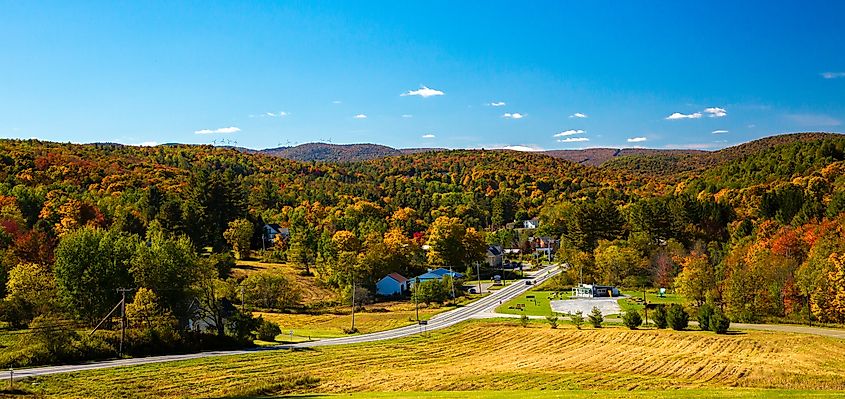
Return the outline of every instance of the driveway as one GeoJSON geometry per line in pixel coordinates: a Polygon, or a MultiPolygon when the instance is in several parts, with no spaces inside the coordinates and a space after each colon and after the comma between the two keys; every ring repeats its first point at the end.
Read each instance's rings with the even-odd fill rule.
{"type": "Polygon", "coordinates": [[[555,313],[572,314],[581,311],[585,316],[592,312],[593,307],[599,308],[603,315],[616,314],[621,314],[621,309],[617,301],[621,298],[615,297],[613,298],[580,298],[564,300],[554,300],[550,301],[551,308],[555,313]]]}

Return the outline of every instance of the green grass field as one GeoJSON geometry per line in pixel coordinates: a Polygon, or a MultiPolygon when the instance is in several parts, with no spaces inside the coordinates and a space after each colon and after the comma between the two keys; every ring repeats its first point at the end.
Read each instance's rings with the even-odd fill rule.
{"type": "Polygon", "coordinates": [[[25,388],[48,397],[75,398],[175,398],[278,397],[291,394],[345,394],[333,397],[434,398],[552,398],[560,397],[683,398],[827,397],[841,396],[845,386],[845,340],[806,335],[753,331],[721,336],[709,332],[644,329],[633,331],[618,327],[578,330],[567,325],[555,330],[534,322],[524,329],[515,321],[475,321],[432,332],[426,337],[416,336],[390,341],[292,351],[276,351],[82,372],[35,378],[22,383],[25,388]]]}
{"type": "MultiPolygon", "coordinates": [[[[629,298],[621,298],[618,302],[623,311],[630,309],[641,310],[645,307],[642,302],[638,302],[634,299],[642,299],[643,295],[643,291],[623,290],[621,293],[629,298]]],[[[683,305],[687,303],[687,299],[676,293],[668,293],[663,297],[659,297],[658,292],[652,292],[646,291],[646,300],[650,303],[669,305],[675,303],[681,304],[683,305]]]]}
{"type": "Polygon", "coordinates": [[[555,292],[549,291],[541,291],[531,290],[516,298],[506,302],[496,308],[496,312],[499,313],[534,316],[549,316],[553,315],[550,304],[551,299],[555,294],[555,292]],[[523,311],[519,309],[518,305],[524,305],[523,311]],[[527,298],[532,295],[534,298],[527,298]]]}

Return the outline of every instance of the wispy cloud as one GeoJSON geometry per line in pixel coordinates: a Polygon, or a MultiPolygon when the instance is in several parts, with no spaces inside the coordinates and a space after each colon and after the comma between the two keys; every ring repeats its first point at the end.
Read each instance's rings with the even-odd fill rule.
{"type": "Polygon", "coordinates": [[[723,117],[727,115],[727,111],[725,109],[717,107],[715,107],[705,108],[704,112],[708,114],[712,118],[716,118],[723,117]]]}
{"type": "Polygon", "coordinates": [[[366,119],[368,116],[365,114],[358,114],[352,117],[355,119],[366,119]]]}
{"type": "Polygon", "coordinates": [[[419,96],[425,98],[435,96],[441,96],[445,94],[443,91],[438,90],[429,88],[425,86],[421,86],[421,88],[416,90],[411,90],[407,92],[401,94],[400,96],[419,96]]]}
{"type": "Polygon", "coordinates": [[[241,131],[241,129],[237,127],[223,127],[225,128],[220,128],[212,130],[213,129],[204,129],[198,130],[193,133],[197,134],[224,134],[235,133],[241,131]]]}
{"type": "Polygon", "coordinates": [[[568,137],[566,138],[556,140],[557,142],[562,143],[584,142],[586,142],[591,141],[586,137],[568,137]]]}
{"type": "Polygon", "coordinates": [[[671,149],[694,149],[703,150],[713,148],[715,145],[712,143],[691,143],[689,144],[667,144],[664,148],[671,149]]]}
{"type": "Polygon", "coordinates": [[[525,115],[520,113],[506,113],[502,115],[503,118],[508,119],[521,119],[525,117],[525,115]]]}
{"type": "Polygon", "coordinates": [[[797,125],[809,127],[829,127],[838,126],[842,124],[840,120],[824,114],[791,114],[786,116],[786,118],[797,125]]]}
{"type": "Polygon", "coordinates": [[[403,118],[413,118],[413,115],[411,114],[404,114],[400,116],[403,118]]]}
{"type": "Polygon", "coordinates": [[[553,137],[560,137],[586,133],[584,132],[586,131],[579,129],[570,129],[572,130],[568,130],[560,132],[554,135],[553,137]]]}
{"type": "Polygon", "coordinates": [[[502,149],[518,151],[527,152],[531,152],[544,151],[545,149],[535,145],[509,145],[500,147],[502,149]]]}
{"type": "Polygon", "coordinates": [[[626,141],[630,143],[644,142],[648,140],[647,139],[646,137],[634,137],[630,138],[627,138],[626,141]]]}
{"type": "Polygon", "coordinates": [[[500,102],[491,102],[487,104],[488,106],[497,107],[505,106],[507,104],[504,102],[498,101],[500,102]]]}
{"type": "Polygon", "coordinates": [[[727,130],[715,130],[711,132],[713,133],[711,134],[725,134],[730,132],[727,130]]]}
{"type": "Polygon", "coordinates": [[[428,133],[430,134],[425,134],[421,136],[424,139],[433,139],[437,137],[433,134],[428,133]]]}
{"type": "Polygon", "coordinates": [[[588,118],[588,115],[587,115],[583,113],[577,112],[569,116],[569,118],[588,118]]]}
{"type": "Polygon", "coordinates": [[[702,115],[700,112],[696,112],[691,114],[685,114],[677,112],[675,112],[664,119],[669,120],[690,119],[698,119],[702,117],[702,115]]]}
{"type": "Polygon", "coordinates": [[[824,79],[830,79],[845,78],[845,72],[825,72],[820,74],[824,79]]]}
{"type": "Polygon", "coordinates": [[[333,99],[332,104],[340,104],[343,102],[339,100],[334,100],[333,99]]]}

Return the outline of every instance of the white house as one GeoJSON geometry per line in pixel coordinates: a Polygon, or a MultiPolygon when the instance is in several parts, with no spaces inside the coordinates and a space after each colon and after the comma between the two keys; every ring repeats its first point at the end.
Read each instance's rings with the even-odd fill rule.
{"type": "Polygon", "coordinates": [[[376,283],[377,294],[383,296],[388,296],[401,295],[410,289],[410,285],[409,280],[397,273],[390,273],[376,283]]]}
{"type": "Polygon", "coordinates": [[[277,239],[278,238],[282,239],[286,239],[290,237],[290,232],[289,228],[281,227],[279,224],[272,223],[264,225],[264,235],[265,239],[268,243],[275,244],[277,239]]]}
{"type": "Polygon", "coordinates": [[[538,228],[539,224],[540,224],[538,218],[534,218],[529,220],[525,220],[523,223],[523,227],[526,229],[534,229],[538,228]]]}
{"type": "Polygon", "coordinates": [[[619,290],[615,287],[590,284],[580,284],[580,286],[572,288],[572,296],[578,298],[610,297],[616,297],[620,296],[619,290]]]}

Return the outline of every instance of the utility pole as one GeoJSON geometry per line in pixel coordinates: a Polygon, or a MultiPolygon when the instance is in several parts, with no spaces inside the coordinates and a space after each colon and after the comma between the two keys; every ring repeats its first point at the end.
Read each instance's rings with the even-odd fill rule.
{"type": "Polygon", "coordinates": [[[480,275],[480,263],[476,261],[477,276],[478,286],[478,294],[480,294],[482,293],[482,289],[480,275]]]}
{"type": "Polygon", "coordinates": [[[455,296],[456,298],[455,292],[454,285],[454,280],[455,276],[453,270],[452,272],[452,267],[450,264],[450,280],[451,292],[451,296],[454,302],[455,296]]]}
{"type": "Polygon", "coordinates": [[[242,313],[245,312],[245,290],[243,285],[241,285],[240,288],[240,290],[242,305],[241,309],[242,313]]]}
{"type": "Polygon", "coordinates": [[[416,320],[419,324],[419,316],[418,297],[417,299],[419,284],[419,278],[415,276],[414,291],[414,299],[416,316],[416,320]]]}
{"type": "Polygon", "coordinates": [[[13,391],[14,387],[14,371],[13,367],[10,367],[9,370],[10,373],[9,378],[9,390],[12,391],[13,391]]]}
{"type": "Polygon", "coordinates": [[[126,292],[134,290],[130,288],[118,288],[117,291],[120,292],[122,297],[120,305],[121,307],[121,338],[119,348],[119,356],[123,355],[124,344],[125,340],[127,322],[127,318],[125,310],[126,304],[126,292]]]}
{"type": "Polygon", "coordinates": [[[351,331],[354,332],[355,330],[355,287],[354,272],[351,272],[352,280],[352,312],[351,314],[352,318],[351,323],[352,321],[351,331]]]}

